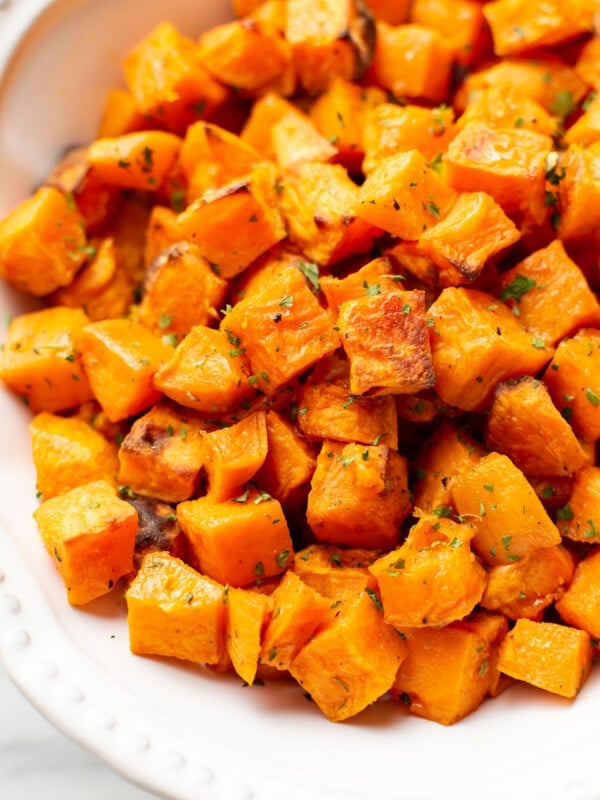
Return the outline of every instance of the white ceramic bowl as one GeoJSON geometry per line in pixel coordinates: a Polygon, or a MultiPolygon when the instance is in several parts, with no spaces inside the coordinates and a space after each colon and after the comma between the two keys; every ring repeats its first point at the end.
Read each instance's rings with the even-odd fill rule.
{"type": "MultiPolygon", "coordinates": [[[[600,745],[596,715],[600,702],[600,682],[596,673],[574,704],[517,686],[452,728],[404,716],[393,703],[381,703],[347,724],[331,724],[294,688],[284,683],[245,689],[235,677],[216,677],[204,669],[130,655],[123,599],[115,596],[76,611],[66,603],[63,585],[41,546],[31,516],[35,503],[35,478],[29,452],[28,411],[16,399],[0,388],[0,650],[10,674],[25,694],[55,725],[132,780],[164,796],[181,800],[384,800],[394,798],[445,800],[520,800],[597,800],[600,794],[596,763],[600,745]]],[[[119,62],[123,52],[164,16],[192,35],[230,15],[227,0],[142,0],[57,0],[14,0],[0,12],[0,214],[25,197],[67,145],[85,142],[93,136],[105,90],[120,81],[119,62]]],[[[4,286],[0,288],[0,326],[8,316],[29,307],[29,303],[4,286]]]]}

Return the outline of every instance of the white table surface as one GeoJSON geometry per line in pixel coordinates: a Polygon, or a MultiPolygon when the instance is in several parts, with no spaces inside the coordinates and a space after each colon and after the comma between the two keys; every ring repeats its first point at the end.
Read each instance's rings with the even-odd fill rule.
{"type": "Polygon", "coordinates": [[[29,702],[20,692],[9,677],[0,660],[0,799],[5,800],[81,800],[107,800],[156,800],[156,796],[134,786],[119,776],[97,758],[57,731],[29,702]]]}

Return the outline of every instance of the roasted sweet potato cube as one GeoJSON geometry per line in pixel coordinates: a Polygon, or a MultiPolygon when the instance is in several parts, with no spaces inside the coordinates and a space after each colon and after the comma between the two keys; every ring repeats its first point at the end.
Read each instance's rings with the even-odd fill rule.
{"type": "Polygon", "coordinates": [[[460,195],[446,217],[434,226],[427,229],[419,239],[419,249],[432,259],[439,269],[438,285],[442,287],[472,282],[478,277],[489,260],[499,255],[520,239],[521,235],[516,226],[491,196],[485,192],[465,192],[460,195]]]}
{"type": "Polygon", "coordinates": [[[375,238],[381,231],[360,217],[357,212],[360,193],[358,188],[341,165],[313,163],[303,164],[294,174],[288,174],[285,179],[280,199],[282,211],[286,221],[290,240],[318,265],[329,266],[349,256],[369,252],[375,238]]]}
{"type": "Polygon", "coordinates": [[[442,182],[436,171],[428,165],[425,157],[415,148],[380,160],[360,188],[358,201],[354,209],[355,214],[366,221],[398,237],[409,240],[417,240],[426,229],[445,217],[456,198],[455,192],[442,182]]]}
{"type": "Polygon", "coordinates": [[[373,60],[366,74],[367,81],[388,90],[398,98],[419,99],[436,103],[444,100],[449,89],[454,51],[439,32],[420,24],[407,24],[392,26],[380,20],[377,24],[377,34],[373,60]]]}
{"type": "Polygon", "coordinates": [[[408,489],[407,460],[385,445],[346,444],[325,440],[317,460],[317,467],[312,479],[307,508],[307,521],[315,537],[320,542],[373,549],[394,547],[398,539],[401,524],[412,510],[408,489]]]}
{"type": "Polygon", "coordinates": [[[410,7],[409,22],[417,23],[436,31],[444,38],[445,43],[453,49],[456,62],[462,66],[469,66],[475,62],[486,52],[487,40],[484,17],[482,11],[482,4],[472,0],[414,0],[410,7]]]}
{"type": "Polygon", "coordinates": [[[69,603],[73,605],[83,605],[109,592],[119,579],[133,572],[133,557],[138,518],[136,510],[128,503],[118,497],[114,485],[102,479],[84,484],[45,501],[33,513],[48,554],[53,558],[65,584],[69,603]]]}
{"type": "Polygon", "coordinates": [[[125,193],[121,194],[119,213],[111,218],[111,223],[106,229],[105,234],[113,239],[116,251],[116,256],[119,266],[123,269],[131,283],[136,288],[141,284],[144,274],[144,266],[145,236],[147,231],[151,212],[145,199],[137,193],[125,193]]]}
{"type": "Polygon", "coordinates": [[[568,128],[564,136],[565,143],[569,145],[575,143],[583,146],[595,143],[600,141],[600,99],[596,95],[592,101],[588,104],[586,99],[585,109],[584,113],[568,128]]]}
{"type": "Polygon", "coordinates": [[[270,133],[274,156],[277,165],[284,171],[297,171],[304,164],[332,162],[337,155],[337,149],[332,142],[323,136],[309,118],[295,113],[287,113],[274,123],[270,133]]]}
{"type": "Polygon", "coordinates": [[[425,317],[425,297],[421,289],[407,292],[392,292],[365,296],[342,303],[338,320],[342,343],[350,364],[350,391],[359,395],[369,392],[392,394],[411,394],[434,385],[435,377],[432,364],[427,324],[425,317]]]}
{"type": "Polygon", "coordinates": [[[415,507],[425,512],[444,513],[444,509],[451,510],[451,490],[453,482],[462,470],[476,464],[485,451],[471,436],[467,431],[459,427],[448,418],[443,418],[429,438],[424,444],[420,453],[412,464],[415,475],[414,496],[415,507]]]}
{"type": "Polygon", "coordinates": [[[96,139],[87,150],[87,160],[100,180],[108,185],[124,189],[155,191],[159,188],[178,155],[181,145],[181,139],[173,134],[161,131],[141,131],[110,138],[96,139]]]}
{"type": "Polygon", "coordinates": [[[119,450],[119,481],[130,488],[135,493],[157,498],[166,502],[177,502],[185,500],[194,495],[198,488],[200,475],[203,464],[203,438],[206,425],[190,410],[177,407],[164,399],[137,419],[121,443],[119,450]]]}
{"type": "Polygon", "coordinates": [[[365,4],[371,12],[376,20],[382,20],[392,25],[399,25],[407,21],[408,13],[410,4],[409,0],[369,0],[365,4]]]}
{"type": "Polygon", "coordinates": [[[494,566],[488,569],[486,587],[480,603],[486,610],[499,612],[512,619],[527,618],[539,621],[547,607],[561,597],[571,582],[575,567],[575,560],[568,550],[559,544],[537,550],[519,562],[494,566]]]}
{"type": "Polygon", "coordinates": [[[479,707],[487,695],[493,691],[498,681],[498,672],[496,663],[499,645],[508,628],[506,619],[502,615],[479,612],[464,620],[455,622],[440,628],[422,628],[403,631],[406,638],[407,655],[400,667],[392,689],[392,696],[399,700],[412,714],[446,725],[452,725],[479,707]]]}
{"type": "Polygon", "coordinates": [[[487,418],[486,443],[489,449],[506,454],[520,470],[527,474],[547,477],[573,474],[588,463],[588,456],[578,441],[572,429],[553,403],[543,382],[527,376],[516,381],[501,383],[497,385],[487,418]]]}
{"type": "Polygon", "coordinates": [[[368,173],[373,170],[382,159],[400,152],[418,149],[430,163],[437,159],[446,151],[449,143],[455,134],[454,113],[452,109],[444,105],[432,108],[411,104],[402,106],[391,103],[382,103],[373,108],[365,114],[363,137],[365,156],[362,166],[363,172],[368,173]]]}
{"type": "Polygon", "coordinates": [[[495,452],[481,458],[478,463],[464,470],[455,480],[452,486],[453,503],[459,515],[477,519],[477,530],[472,542],[473,548],[488,565],[515,563],[542,548],[549,547],[560,543],[561,539],[559,531],[548,515],[539,499],[523,474],[507,456],[495,452]]]}
{"type": "Polygon", "coordinates": [[[237,497],[224,501],[216,501],[209,495],[177,505],[177,515],[181,526],[188,539],[201,571],[224,584],[240,587],[262,582],[283,572],[293,559],[293,548],[286,520],[278,501],[256,490],[247,489],[237,497]]]}
{"type": "Polygon", "coordinates": [[[318,592],[334,601],[351,598],[359,594],[366,588],[376,592],[377,586],[376,578],[368,571],[368,566],[374,562],[379,555],[379,551],[356,548],[338,548],[332,545],[313,544],[297,552],[292,569],[302,580],[318,592]]]}
{"type": "Polygon", "coordinates": [[[395,265],[388,257],[378,257],[368,262],[363,266],[343,276],[325,275],[319,280],[319,285],[327,302],[328,307],[334,315],[338,314],[341,303],[363,297],[370,294],[377,294],[388,291],[396,291],[400,288],[399,284],[404,280],[404,276],[394,274],[395,265]]]}
{"type": "Polygon", "coordinates": [[[31,420],[30,427],[33,460],[36,471],[36,483],[39,494],[45,500],[63,493],[83,484],[102,479],[115,485],[118,468],[117,447],[84,421],[75,417],[65,417],[42,411],[31,420]]]}
{"type": "Polygon", "coordinates": [[[559,236],[566,241],[577,240],[594,233],[600,226],[600,183],[598,176],[600,169],[600,143],[596,143],[584,149],[579,145],[570,145],[563,162],[565,172],[564,177],[560,179],[559,190],[562,211],[558,227],[559,236]]]}
{"type": "Polygon", "coordinates": [[[577,73],[585,83],[589,86],[597,88],[600,84],[600,38],[596,35],[588,39],[583,45],[579,51],[577,59],[575,63],[575,69],[577,73]]]}
{"type": "Polygon", "coordinates": [[[156,388],[181,405],[203,412],[217,414],[235,408],[254,392],[247,382],[250,372],[244,352],[237,341],[223,331],[203,326],[194,326],[186,337],[171,353],[171,359],[154,375],[154,384],[156,388]]]}
{"type": "Polygon", "coordinates": [[[311,95],[326,89],[334,77],[341,77],[347,80],[359,79],[370,61],[374,45],[375,30],[372,18],[365,7],[355,0],[320,0],[310,3],[299,0],[291,0],[286,6],[285,37],[292,47],[294,65],[301,85],[311,95]]]}
{"type": "Polygon", "coordinates": [[[569,539],[590,544],[600,543],[600,467],[591,465],[585,467],[575,474],[569,499],[565,505],[557,511],[557,525],[561,534],[569,539]]]}
{"type": "Polygon", "coordinates": [[[526,374],[536,375],[552,357],[553,349],[544,345],[543,341],[526,332],[512,313],[492,295],[474,289],[448,287],[443,290],[427,312],[431,320],[430,333],[433,365],[436,376],[435,390],[446,404],[468,410],[480,410],[486,407],[498,382],[526,374]]]}
{"type": "Polygon", "coordinates": [[[179,215],[178,222],[187,237],[196,245],[218,275],[224,278],[232,278],[250,265],[256,258],[285,237],[285,228],[277,206],[276,174],[274,166],[265,163],[256,167],[248,177],[228,184],[215,191],[208,190],[179,215]]]}
{"type": "Polygon", "coordinates": [[[250,109],[240,134],[240,138],[247,144],[255,149],[268,159],[275,160],[275,153],[271,133],[275,125],[286,116],[292,115],[310,125],[310,121],[306,114],[290,101],[273,92],[268,92],[253,103],[250,109]]]}
{"type": "Polygon", "coordinates": [[[265,459],[256,476],[257,484],[278,500],[284,508],[300,506],[308,494],[310,481],[316,467],[316,455],[312,447],[296,430],[290,421],[274,410],[266,412],[267,453],[265,459]]]}
{"type": "Polygon", "coordinates": [[[281,387],[307,370],[322,358],[335,350],[339,344],[338,334],[333,329],[330,317],[323,309],[307,284],[302,273],[293,266],[285,266],[269,286],[240,300],[222,320],[221,328],[242,345],[249,361],[252,373],[251,386],[269,395],[273,394],[281,387]]]}
{"type": "Polygon", "coordinates": [[[456,127],[461,129],[469,123],[483,123],[493,128],[518,128],[535,132],[548,136],[556,135],[559,123],[558,119],[547,111],[541,103],[523,93],[523,87],[505,82],[498,85],[493,85],[475,94],[469,101],[463,113],[457,121],[456,127]]]}
{"type": "Polygon", "coordinates": [[[177,213],[170,207],[155,204],[151,210],[144,233],[144,247],[143,260],[146,268],[150,266],[163,250],[186,239],[184,231],[177,223],[177,213]]]}
{"type": "Polygon", "coordinates": [[[173,352],[172,348],[140,324],[130,319],[110,319],[88,324],[80,333],[77,340],[77,348],[95,397],[111,421],[118,421],[139,413],[158,401],[160,394],[153,386],[152,379],[157,370],[168,361],[173,352]]]}
{"type": "Polygon", "coordinates": [[[519,128],[494,129],[481,122],[473,122],[466,125],[451,142],[443,160],[444,177],[455,190],[466,192],[484,191],[491,195],[508,216],[519,213],[539,224],[544,220],[548,210],[545,204],[545,190],[546,160],[552,149],[552,140],[548,137],[532,131],[519,128]]]}
{"type": "Polygon", "coordinates": [[[198,572],[177,558],[161,552],[148,554],[126,593],[130,646],[132,652],[139,655],[159,655],[188,661],[211,664],[217,663],[221,658],[224,650],[226,605],[224,587],[198,572]]]}
{"type": "Polygon", "coordinates": [[[573,427],[576,434],[587,441],[596,441],[600,436],[600,329],[584,328],[571,338],[562,340],[559,344],[553,359],[544,374],[544,381],[556,406],[573,427]]]}
{"type": "Polygon", "coordinates": [[[557,239],[549,245],[533,253],[509,270],[502,274],[499,285],[500,298],[506,302],[524,327],[551,345],[555,345],[563,338],[586,326],[592,327],[600,325],[600,304],[588,284],[581,270],[567,254],[561,241],[557,239]]]}
{"type": "Polygon", "coordinates": [[[127,89],[121,88],[111,88],[106,94],[96,138],[107,138],[121,135],[142,129],[146,126],[146,119],[137,107],[134,96],[127,89]]]}
{"type": "Polygon", "coordinates": [[[37,296],[47,295],[57,288],[68,284],[86,259],[86,240],[84,220],[76,206],[72,195],[63,193],[50,185],[41,188],[13,209],[0,222],[0,276],[18,289],[37,296]]]}
{"type": "Polygon", "coordinates": [[[172,334],[181,340],[195,325],[209,325],[218,318],[218,312],[229,288],[227,282],[213,271],[197,246],[186,242],[180,242],[165,249],[152,263],[146,273],[141,301],[137,310],[137,320],[157,335],[172,334]]]}
{"type": "Polygon", "coordinates": [[[449,624],[468,615],[482,597],[486,582],[485,571],[471,551],[469,543],[477,528],[472,522],[460,524],[438,515],[428,515],[420,518],[412,528],[401,546],[382,556],[369,566],[369,570],[376,578],[384,612],[384,620],[395,627],[416,628],[449,624]]]}
{"type": "Polygon", "coordinates": [[[331,624],[335,616],[330,599],[323,596],[302,580],[293,571],[287,571],[271,596],[273,612],[262,638],[260,656],[260,661],[279,670],[288,670],[292,660],[314,635],[331,624]]]}
{"type": "Polygon", "coordinates": [[[595,639],[600,638],[600,550],[596,547],[578,562],[572,580],[564,593],[556,604],[556,608],[561,617],[566,623],[586,632],[595,639]]]}
{"type": "Polygon", "coordinates": [[[134,565],[137,572],[140,568],[146,554],[160,552],[167,553],[188,562],[188,552],[187,541],[178,523],[173,506],[160,500],[135,494],[130,487],[120,485],[118,489],[119,496],[133,506],[138,514],[138,526],[135,539],[134,565]]]}
{"type": "Polygon", "coordinates": [[[377,700],[391,688],[397,671],[405,656],[406,645],[393,628],[385,624],[377,596],[372,590],[366,590],[340,606],[340,613],[331,625],[315,635],[300,651],[290,664],[290,673],[331,721],[341,721],[355,715],[377,700]]]}
{"type": "Polygon", "coordinates": [[[349,384],[349,367],[347,361],[337,353],[321,361],[301,387],[296,400],[296,415],[298,426],[305,437],[312,440],[332,439],[337,441],[356,442],[364,444],[383,443],[394,450],[398,447],[398,424],[394,398],[389,396],[371,397],[359,397],[351,394],[349,384]]]}
{"type": "Polygon", "coordinates": [[[364,149],[363,132],[371,109],[376,108],[386,100],[386,93],[378,87],[364,87],[340,78],[335,78],[326,91],[317,98],[310,108],[310,116],[320,133],[335,146],[337,153],[336,160],[353,173],[358,173],[363,165],[364,149]]]}
{"type": "Polygon", "coordinates": [[[20,315],[10,321],[4,346],[0,353],[0,379],[27,404],[34,413],[41,411],[57,412],[72,408],[93,398],[93,393],[75,348],[82,330],[90,322],[83,310],[58,306],[20,315]]]}
{"type": "Polygon", "coordinates": [[[187,126],[223,104],[228,96],[228,90],[206,71],[200,62],[198,46],[194,41],[185,36],[171,23],[161,22],[129,51],[123,62],[123,70],[127,86],[134,97],[138,109],[146,116],[154,117],[175,132],[183,133],[187,126]]]}
{"type": "Polygon", "coordinates": [[[261,646],[262,634],[270,618],[272,606],[271,597],[263,594],[227,586],[225,595],[227,615],[226,642],[226,650],[230,658],[234,669],[246,684],[252,685],[256,676],[261,646]]]}
{"type": "Polygon", "coordinates": [[[498,669],[503,673],[542,689],[569,698],[575,697],[583,686],[590,672],[592,656],[592,649],[589,636],[585,631],[549,622],[538,622],[527,619],[519,619],[502,641],[498,659],[498,669]]]}

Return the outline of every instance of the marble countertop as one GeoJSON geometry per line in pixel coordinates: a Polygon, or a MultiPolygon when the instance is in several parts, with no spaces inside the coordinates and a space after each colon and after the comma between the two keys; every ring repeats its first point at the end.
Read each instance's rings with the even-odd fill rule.
{"type": "Polygon", "coordinates": [[[115,773],[94,755],[88,752],[56,730],[29,702],[20,692],[9,677],[0,660],[0,711],[2,721],[0,725],[0,795],[3,800],[80,800],[84,797],[88,800],[156,800],[156,796],[134,786],[115,773]]]}

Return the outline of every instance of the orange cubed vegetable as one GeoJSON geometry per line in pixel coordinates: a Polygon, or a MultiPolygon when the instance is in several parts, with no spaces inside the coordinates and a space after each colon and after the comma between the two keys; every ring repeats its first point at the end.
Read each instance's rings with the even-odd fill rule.
{"type": "Polygon", "coordinates": [[[311,484],[306,515],[308,524],[318,541],[352,547],[377,548],[390,548],[395,546],[400,532],[400,526],[412,509],[408,488],[408,467],[406,459],[384,444],[366,445],[355,443],[347,444],[325,440],[317,460],[317,465],[311,484]]]}
{"type": "Polygon", "coordinates": [[[42,411],[56,412],[72,408],[93,399],[93,394],[76,349],[82,329],[90,322],[83,310],[57,306],[19,315],[10,321],[5,343],[0,353],[0,379],[35,413],[42,411]]]}
{"type": "Polygon", "coordinates": [[[374,16],[376,20],[382,20],[392,25],[399,25],[407,21],[408,13],[410,5],[410,0],[368,0],[365,4],[374,16]]]}
{"type": "Polygon", "coordinates": [[[231,660],[234,669],[246,684],[252,685],[256,677],[261,647],[262,634],[270,618],[272,606],[271,598],[266,595],[233,587],[227,587],[225,596],[227,615],[226,640],[226,650],[231,660]]]}
{"type": "Polygon", "coordinates": [[[147,555],[126,593],[130,647],[132,652],[139,655],[155,655],[208,664],[218,663],[223,654],[225,635],[225,595],[223,586],[196,571],[179,559],[159,551],[147,555]]]}
{"type": "Polygon", "coordinates": [[[394,274],[395,267],[392,261],[386,257],[379,257],[367,262],[364,266],[340,277],[333,275],[324,275],[319,280],[319,286],[333,315],[337,315],[341,304],[346,301],[358,299],[367,295],[379,294],[383,292],[397,291],[404,278],[403,276],[394,274]]]}
{"type": "Polygon", "coordinates": [[[293,557],[293,548],[286,520],[278,501],[255,490],[247,489],[237,497],[223,501],[216,501],[209,495],[181,503],[177,507],[178,520],[191,545],[192,550],[202,572],[224,584],[240,587],[262,582],[283,572],[293,557]]]}
{"type": "Polygon", "coordinates": [[[83,328],[77,340],[77,348],[94,395],[111,421],[118,421],[147,409],[159,399],[160,393],[153,385],[152,379],[157,370],[168,361],[172,353],[172,348],[140,324],[128,319],[110,319],[92,323],[83,328]]]}
{"type": "Polygon", "coordinates": [[[443,38],[445,43],[451,47],[454,52],[454,58],[459,65],[468,66],[472,64],[485,53],[487,42],[485,34],[485,22],[481,3],[476,0],[414,0],[410,7],[409,21],[422,25],[438,32],[443,38]]]}
{"type": "Polygon", "coordinates": [[[240,134],[242,141],[259,152],[264,157],[274,161],[276,156],[272,136],[272,129],[283,119],[291,115],[298,119],[298,125],[308,124],[310,128],[314,128],[306,114],[290,101],[273,92],[268,92],[253,103],[250,109],[240,134]]]}
{"type": "Polygon", "coordinates": [[[144,128],[147,121],[138,108],[134,97],[128,90],[121,88],[113,88],[108,91],[106,95],[96,138],[110,138],[133,132],[144,128]]]}
{"type": "Polygon", "coordinates": [[[560,533],[522,472],[517,468],[507,456],[493,452],[481,458],[478,463],[464,470],[455,480],[452,487],[453,504],[459,515],[477,518],[477,530],[472,542],[473,548],[488,565],[515,563],[542,548],[559,544],[561,540],[560,533]]]}
{"type": "Polygon", "coordinates": [[[564,339],[559,343],[552,361],[544,373],[544,381],[556,406],[573,427],[576,434],[587,441],[594,441],[600,438],[600,360],[598,356],[600,352],[600,329],[584,328],[571,338],[564,339]]]}
{"type": "Polygon", "coordinates": [[[527,130],[548,136],[553,136],[557,133],[559,122],[557,118],[549,113],[540,102],[524,94],[523,89],[519,84],[515,86],[510,83],[501,83],[492,85],[471,97],[464,111],[457,121],[456,125],[460,130],[469,123],[483,123],[492,128],[515,128],[527,130]]]}
{"type": "Polygon", "coordinates": [[[569,127],[564,136],[565,143],[569,145],[575,143],[584,146],[592,144],[600,141],[600,98],[593,96],[593,99],[588,103],[587,98],[584,106],[584,113],[569,127]]]}
{"type": "Polygon", "coordinates": [[[569,539],[590,544],[600,543],[600,467],[590,465],[585,467],[575,474],[571,492],[568,502],[562,508],[557,511],[557,525],[561,534],[569,539]]]}
{"type": "Polygon", "coordinates": [[[433,365],[436,376],[435,390],[446,404],[467,410],[482,410],[491,399],[496,383],[525,374],[535,375],[552,357],[553,349],[544,345],[543,341],[526,332],[513,314],[490,294],[473,289],[449,287],[443,290],[427,312],[431,320],[430,333],[433,365]]]}
{"type": "Polygon", "coordinates": [[[557,177],[559,181],[559,195],[562,211],[558,226],[558,235],[565,241],[578,240],[595,233],[600,226],[600,181],[597,177],[600,173],[600,143],[598,142],[585,149],[577,144],[569,146],[564,159],[564,174],[557,170],[557,177]]]}
{"type": "Polygon", "coordinates": [[[133,506],[118,497],[114,485],[101,479],[77,487],[43,502],[33,513],[48,554],[53,558],[67,590],[67,597],[71,605],[83,605],[109,592],[119,579],[133,572],[133,558],[135,538],[138,524],[138,515],[133,506]]]}
{"type": "Polygon", "coordinates": [[[591,37],[584,42],[583,46],[579,52],[575,65],[575,70],[584,83],[596,89],[600,88],[600,36],[596,35],[591,37]]]}
{"type": "Polygon", "coordinates": [[[487,418],[486,443],[490,450],[495,450],[508,456],[519,469],[528,474],[545,477],[574,474],[588,463],[588,456],[578,441],[572,429],[553,403],[543,382],[525,375],[518,380],[497,385],[487,418]]]}
{"type": "Polygon", "coordinates": [[[86,259],[86,240],[84,219],[76,206],[72,194],[65,194],[51,186],[44,186],[17,206],[0,221],[0,276],[18,289],[37,296],[47,295],[58,287],[68,285],[86,259]]]}
{"type": "Polygon", "coordinates": [[[147,269],[163,250],[186,239],[184,231],[177,223],[177,212],[171,208],[156,204],[151,210],[144,235],[144,246],[143,261],[147,269]]]}
{"type": "Polygon", "coordinates": [[[349,384],[351,393],[360,395],[369,391],[388,394],[412,394],[432,386],[435,382],[425,311],[425,294],[419,290],[404,292],[390,292],[365,296],[342,303],[338,320],[341,340],[350,364],[349,384]]]}
{"type": "Polygon", "coordinates": [[[309,118],[294,112],[283,115],[279,120],[275,122],[270,132],[271,142],[276,163],[283,171],[297,172],[303,164],[322,163],[333,161],[339,152],[332,142],[324,137],[309,118]]]}
{"type": "Polygon", "coordinates": [[[160,186],[178,155],[181,145],[181,139],[176,135],[161,131],[143,131],[126,134],[116,137],[95,140],[87,150],[87,159],[99,179],[109,185],[125,189],[156,191],[160,186]]]}
{"type": "Polygon", "coordinates": [[[331,625],[315,635],[300,651],[290,665],[290,674],[310,696],[324,714],[332,721],[340,721],[356,715],[385,694],[391,687],[399,667],[405,657],[406,645],[391,626],[385,625],[377,596],[372,590],[367,590],[343,603],[335,620],[331,625]]]}
{"type": "Polygon", "coordinates": [[[188,409],[178,408],[163,400],[135,420],[119,447],[119,482],[127,486],[135,493],[156,498],[166,502],[178,502],[188,499],[196,493],[203,464],[203,448],[204,424],[188,409]]]}
{"type": "Polygon", "coordinates": [[[331,545],[313,544],[297,552],[292,569],[302,580],[322,595],[336,601],[353,598],[367,587],[374,592],[377,588],[376,578],[367,569],[373,563],[379,555],[379,551],[356,548],[338,548],[331,545]]]}
{"type": "Polygon", "coordinates": [[[587,679],[591,667],[592,651],[589,635],[584,631],[549,622],[538,622],[527,619],[519,619],[512,630],[506,635],[501,645],[498,660],[498,669],[505,674],[547,691],[569,698],[575,697],[587,679]]]}
{"type": "Polygon", "coordinates": [[[600,638],[600,552],[599,548],[594,548],[590,553],[580,560],[576,567],[572,580],[564,593],[555,605],[560,616],[566,623],[586,632],[596,639],[600,638]]]}
{"type": "Polygon", "coordinates": [[[30,427],[33,460],[36,471],[36,481],[37,489],[42,498],[46,500],[83,484],[102,479],[115,485],[118,468],[117,447],[86,422],[75,417],[65,417],[42,411],[31,420],[30,427]]]}

